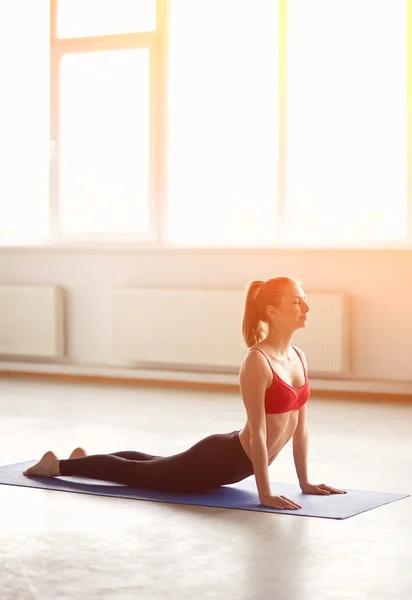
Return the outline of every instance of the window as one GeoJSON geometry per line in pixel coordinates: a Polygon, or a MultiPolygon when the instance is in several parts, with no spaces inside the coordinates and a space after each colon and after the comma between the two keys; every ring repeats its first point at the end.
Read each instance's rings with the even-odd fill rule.
{"type": "Polygon", "coordinates": [[[167,236],[170,241],[181,244],[231,246],[270,245],[274,240],[277,207],[278,163],[278,4],[272,0],[170,0],[168,69],[167,226],[167,236]]]}
{"type": "Polygon", "coordinates": [[[146,233],[149,229],[149,51],[144,48],[112,51],[67,54],[62,57],[60,68],[59,153],[58,197],[59,201],[60,231],[66,234],[96,234],[146,233]]]}
{"type": "Polygon", "coordinates": [[[38,240],[48,237],[49,167],[50,156],[49,59],[49,0],[2,0],[0,7],[0,76],[1,84],[0,119],[0,240],[7,242],[15,240],[38,240]]]}
{"type": "Polygon", "coordinates": [[[156,0],[57,0],[56,29],[56,37],[60,39],[99,36],[118,34],[152,31],[156,30],[156,0]]]}
{"type": "Polygon", "coordinates": [[[63,239],[144,239],[153,236],[154,224],[150,209],[153,202],[152,174],[156,166],[150,160],[152,148],[151,127],[154,87],[158,62],[156,40],[156,0],[53,0],[51,13],[53,34],[51,39],[53,96],[56,100],[53,104],[54,126],[52,135],[56,150],[52,168],[55,183],[51,198],[54,203],[54,235],[63,239]]]}
{"type": "Polygon", "coordinates": [[[412,16],[407,14],[405,0],[121,0],[2,0],[0,4],[0,38],[2,95],[0,117],[0,242],[99,240],[185,246],[223,247],[412,245],[412,205],[408,197],[408,148],[412,148],[408,125],[410,66],[406,58],[412,47],[412,16]]]}
{"type": "Polygon", "coordinates": [[[285,238],[295,242],[353,242],[400,240],[406,236],[407,214],[407,160],[406,1],[400,0],[287,0],[287,91],[286,191],[285,204],[286,209],[285,238]]]}

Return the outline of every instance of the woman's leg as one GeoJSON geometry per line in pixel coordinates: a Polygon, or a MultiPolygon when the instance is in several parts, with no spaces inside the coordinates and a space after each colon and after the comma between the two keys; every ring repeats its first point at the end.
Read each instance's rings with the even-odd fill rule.
{"type": "Polygon", "coordinates": [[[216,434],[206,437],[184,452],[166,457],[152,458],[148,460],[130,460],[125,457],[113,455],[98,455],[90,456],[73,461],[60,461],[59,467],[61,475],[66,476],[75,475],[116,482],[134,487],[179,492],[193,492],[218,487],[225,484],[233,483],[253,474],[253,467],[251,462],[244,452],[239,440],[238,431],[227,434],[216,434]]]}
{"type": "MultiPolygon", "coordinates": [[[[167,457],[153,458],[149,460],[132,460],[114,455],[96,455],[70,460],[61,460],[58,464],[58,474],[65,476],[80,476],[119,483],[133,487],[175,492],[196,492],[239,481],[253,474],[253,466],[241,447],[237,431],[227,434],[215,434],[205,438],[184,452],[167,457]]],[[[43,460],[35,467],[28,470],[28,474],[47,476],[46,470],[40,468],[43,460]]]]}

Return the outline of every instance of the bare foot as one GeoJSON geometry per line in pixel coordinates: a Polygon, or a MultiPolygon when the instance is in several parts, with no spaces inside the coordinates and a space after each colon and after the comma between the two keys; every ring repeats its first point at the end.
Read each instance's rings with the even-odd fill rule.
{"type": "Polygon", "coordinates": [[[70,454],[69,459],[79,458],[84,457],[88,455],[86,451],[83,448],[79,447],[78,447],[70,454]]]}
{"type": "Polygon", "coordinates": [[[42,458],[39,462],[25,471],[24,475],[28,476],[53,477],[60,475],[59,466],[59,459],[52,451],[48,451],[42,458]]]}

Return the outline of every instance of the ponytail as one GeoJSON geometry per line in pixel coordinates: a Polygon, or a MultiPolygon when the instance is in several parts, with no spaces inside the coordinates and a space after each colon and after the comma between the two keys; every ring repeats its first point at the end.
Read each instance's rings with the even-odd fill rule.
{"type": "Polygon", "coordinates": [[[256,307],[256,298],[263,284],[262,281],[255,280],[248,285],[246,295],[244,314],[242,328],[243,337],[246,345],[249,348],[253,346],[264,338],[264,329],[256,307]]]}

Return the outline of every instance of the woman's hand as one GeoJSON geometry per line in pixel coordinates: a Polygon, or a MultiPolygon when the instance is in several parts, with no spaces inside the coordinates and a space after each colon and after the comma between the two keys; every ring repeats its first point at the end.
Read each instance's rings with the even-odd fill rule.
{"type": "Polygon", "coordinates": [[[269,495],[260,497],[260,501],[262,505],[270,508],[277,509],[281,509],[294,510],[302,507],[284,496],[278,496],[269,495]]]}
{"type": "Polygon", "coordinates": [[[303,493],[307,494],[318,495],[344,494],[346,494],[346,491],[337,489],[332,487],[325,484],[314,485],[309,483],[307,483],[300,486],[303,493]]]}

